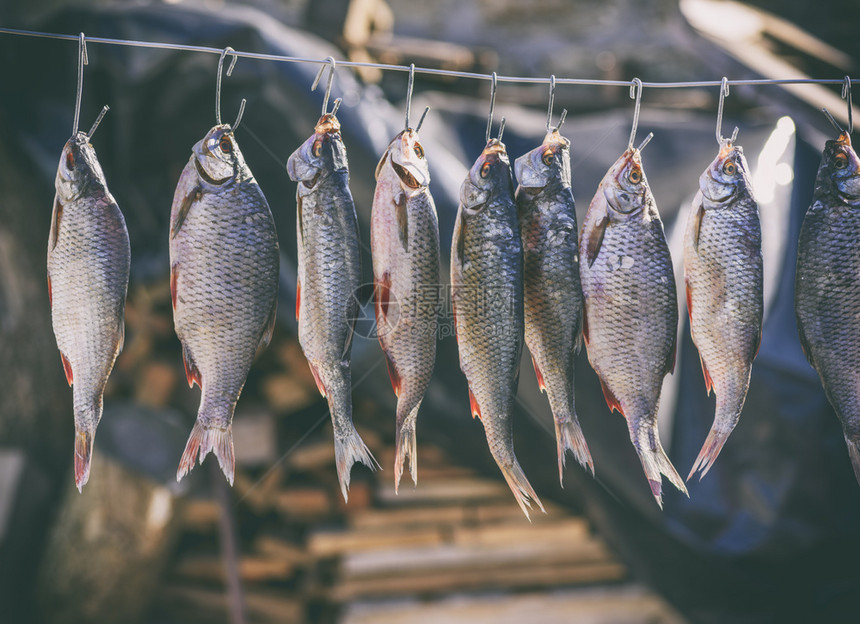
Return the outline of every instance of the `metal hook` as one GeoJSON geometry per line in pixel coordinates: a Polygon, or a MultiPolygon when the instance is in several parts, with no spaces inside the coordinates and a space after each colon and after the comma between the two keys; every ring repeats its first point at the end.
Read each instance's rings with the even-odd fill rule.
{"type": "MultiPolygon", "coordinates": [[[[331,91],[336,64],[335,60],[331,55],[325,60],[328,65],[323,64],[320,68],[311,87],[311,91],[315,90],[319,83],[323,73],[326,67],[330,67],[330,71],[322,107],[322,116],[327,115],[327,109],[331,91]]],[[[336,108],[330,113],[334,115],[336,108]]]]}
{"type": "Polygon", "coordinates": [[[428,112],[429,112],[430,108],[429,106],[426,106],[424,111],[415,129],[416,134],[420,129],[425,119],[428,112]]]}
{"type": "Polygon", "coordinates": [[[557,131],[560,129],[564,122],[566,118],[567,113],[567,109],[563,109],[562,113],[560,117],[559,122],[555,129],[557,131]]]}
{"type": "MultiPolygon", "coordinates": [[[[224,61],[227,54],[233,53],[233,58],[227,70],[226,75],[231,76],[237,61],[238,57],[232,47],[228,46],[222,52],[219,59],[217,71],[216,86],[216,121],[218,125],[222,125],[221,110],[221,93],[222,73],[224,61]]],[[[234,132],[238,127],[243,117],[246,101],[243,97],[236,120],[231,128],[234,132]]]]}
{"type": "MultiPolygon", "coordinates": [[[[728,79],[724,76],[721,81],[716,127],[716,139],[720,145],[727,141],[722,134],[722,124],[725,98],[729,96],[729,86],[728,79]]],[[[731,145],[735,140],[739,131],[738,127],[735,127],[732,135],[728,141],[731,145]]]]}
{"type": "Polygon", "coordinates": [[[550,80],[550,89],[548,107],[546,126],[546,131],[549,133],[552,129],[552,114],[554,102],[554,98],[556,85],[556,79],[555,75],[551,75],[550,80]]]}
{"type": "Polygon", "coordinates": [[[491,136],[491,129],[494,112],[497,84],[497,73],[493,71],[491,80],[490,106],[486,132],[486,140],[488,144],[491,136]]]}
{"type": "Polygon", "coordinates": [[[414,82],[414,78],[415,64],[410,64],[408,81],[406,102],[405,125],[405,130],[410,130],[410,116],[411,104],[414,82]]]}
{"type": "Polygon", "coordinates": [[[826,108],[822,108],[821,110],[825,115],[829,121],[841,136],[845,131],[841,127],[833,116],[826,108]]]}
{"type": "Polygon", "coordinates": [[[506,119],[503,116],[500,123],[499,135],[498,133],[497,140],[500,144],[502,140],[503,131],[504,133],[506,119]]]}
{"type": "Polygon", "coordinates": [[[79,36],[78,72],[77,83],[76,98],[72,136],[76,136],[78,132],[81,105],[83,82],[83,66],[88,64],[88,60],[85,35],[82,31],[79,36]]]}
{"type": "Polygon", "coordinates": [[[105,115],[110,109],[108,105],[105,105],[96,119],[94,123],[87,134],[88,141],[90,140],[105,115]]]}
{"type": "Polygon", "coordinates": [[[850,77],[847,74],[844,79],[841,97],[847,100],[848,116],[848,127],[847,131],[849,135],[853,133],[853,106],[851,89],[852,85],[850,77]]]}
{"type": "Polygon", "coordinates": [[[635,100],[635,104],[633,122],[628,143],[628,149],[633,149],[633,143],[635,139],[639,119],[641,102],[642,91],[643,89],[642,82],[638,77],[633,79],[630,89],[630,98],[635,100]]]}

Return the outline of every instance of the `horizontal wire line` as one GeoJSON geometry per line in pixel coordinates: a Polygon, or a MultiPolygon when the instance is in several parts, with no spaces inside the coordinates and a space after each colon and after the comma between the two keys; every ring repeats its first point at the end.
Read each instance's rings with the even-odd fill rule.
{"type": "MultiPolygon", "coordinates": [[[[214,47],[85,36],[86,43],[90,43],[159,49],[164,50],[178,50],[207,53],[220,55],[224,50],[214,47]]],[[[844,83],[844,78],[834,79],[755,79],[729,80],[728,84],[734,86],[751,85],[826,84],[839,85],[844,83]]],[[[297,57],[241,51],[230,51],[231,55],[250,59],[325,65],[329,64],[329,60],[297,57]]],[[[494,76],[487,74],[430,68],[415,67],[414,73],[491,81],[494,76]]],[[[673,88],[718,87],[722,85],[722,80],[679,82],[641,82],[642,87],[653,88],[673,88]]],[[[14,35],[79,42],[80,35],[57,34],[0,27],[0,33],[14,35]]],[[[555,84],[631,87],[631,81],[566,78],[555,78],[555,84]]],[[[409,72],[411,67],[400,65],[338,60],[336,65],[344,67],[365,67],[393,71],[409,72]]],[[[550,84],[551,78],[507,76],[497,75],[497,82],[529,84],[550,84]]],[[[852,83],[859,79],[851,78],[852,83]]]]}

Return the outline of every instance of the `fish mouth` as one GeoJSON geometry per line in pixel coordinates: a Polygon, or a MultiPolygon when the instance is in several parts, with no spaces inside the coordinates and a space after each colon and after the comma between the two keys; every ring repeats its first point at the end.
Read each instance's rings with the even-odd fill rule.
{"type": "Polygon", "coordinates": [[[233,176],[228,176],[224,178],[217,179],[212,177],[205,171],[197,158],[195,158],[194,161],[196,170],[198,174],[202,179],[210,184],[218,186],[224,184],[230,180],[233,176]]]}
{"type": "Polygon", "coordinates": [[[391,164],[395,172],[403,183],[411,189],[418,189],[421,185],[411,173],[404,167],[398,164],[391,159],[391,164]]]}
{"type": "Polygon", "coordinates": [[[313,189],[316,184],[321,176],[322,171],[318,171],[310,180],[302,180],[300,183],[308,189],[313,189]]]}

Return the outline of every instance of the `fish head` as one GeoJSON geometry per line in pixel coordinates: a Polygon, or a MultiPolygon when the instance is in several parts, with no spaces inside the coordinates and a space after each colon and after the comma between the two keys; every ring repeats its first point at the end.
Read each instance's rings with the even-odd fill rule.
{"type": "Polygon", "coordinates": [[[700,178],[700,190],[706,199],[716,203],[723,203],[735,196],[739,189],[750,186],[748,184],[749,169],[741,147],[733,145],[730,141],[724,140],[716,157],[700,178]]]}
{"type": "MultiPolygon", "coordinates": [[[[424,150],[415,131],[411,129],[407,129],[398,134],[390,144],[386,153],[390,158],[390,163],[400,182],[402,190],[408,197],[425,188],[429,185],[430,179],[429,168],[425,156],[424,150]]],[[[385,155],[381,161],[385,162],[385,155]]]]}
{"type": "Polygon", "coordinates": [[[300,182],[299,193],[308,193],[315,189],[317,184],[332,173],[349,171],[346,150],[341,137],[339,120],[332,114],[328,113],[322,116],[315,127],[315,131],[289,158],[287,164],[287,171],[292,181],[300,182]]]}
{"type": "Polygon", "coordinates": [[[640,153],[638,149],[630,148],[613,164],[604,179],[603,190],[605,198],[610,208],[618,215],[632,215],[645,208],[648,192],[648,185],[642,166],[640,153]]]}
{"type": "Polygon", "coordinates": [[[211,128],[202,140],[194,145],[192,157],[198,177],[203,186],[220,186],[238,177],[247,167],[230,125],[226,124],[220,124],[211,128]]]}
{"type": "Polygon", "coordinates": [[[846,204],[853,205],[860,205],[860,161],[852,147],[850,137],[847,132],[843,132],[838,139],[826,142],[821,169],[828,177],[833,186],[835,191],[846,204]]]}
{"type": "Polygon", "coordinates": [[[504,185],[512,186],[510,163],[504,144],[496,139],[491,139],[469,172],[461,188],[460,200],[466,211],[470,213],[477,213],[488,203],[495,188],[504,188],[504,185]]]}
{"type": "Polygon", "coordinates": [[[69,201],[76,199],[94,184],[105,185],[103,172],[94,149],[86,133],[79,132],[65,143],[58,166],[55,185],[60,200],[69,201]]]}
{"type": "Polygon", "coordinates": [[[538,192],[557,179],[563,187],[570,187],[570,141],[561,136],[555,128],[547,134],[542,144],[538,147],[517,158],[514,164],[515,174],[521,188],[529,192],[538,192]]]}

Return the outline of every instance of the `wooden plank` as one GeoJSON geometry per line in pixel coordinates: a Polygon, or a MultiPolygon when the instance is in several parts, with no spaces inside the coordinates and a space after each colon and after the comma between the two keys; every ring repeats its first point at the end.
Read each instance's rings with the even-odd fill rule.
{"type": "Polygon", "coordinates": [[[270,535],[262,534],[253,542],[253,550],[257,553],[267,558],[285,561],[289,562],[292,566],[303,566],[310,562],[311,558],[307,550],[288,541],[270,535]]]}
{"type": "Polygon", "coordinates": [[[510,499],[512,507],[516,508],[511,492],[501,479],[497,481],[478,478],[466,478],[464,479],[441,480],[428,483],[421,483],[417,488],[401,488],[399,494],[395,495],[392,484],[383,485],[378,492],[379,501],[384,504],[391,505],[411,505],[463,500],[478,501],[506,499],[510,499]]]}
{"type": "MultiPolygon", "coordinates": [[[[226,595],[223,591],[189,584],[165,585],[160,593],[159,602],[162,608],[168,608],[171,613],[187,611],[189,616],[194,616],[194,621],[205,621],[203,616],[216,617],[220,615],[225,618],[228,606],[226,595]]],[[[254,622],[264,621],[282,624],[301,623],[306,621],[304,602],[300,598],[288,596],[283,591],[277,592],[251,589],[245,592],[245,604],[248,617],[254,622]]]]}
{"type": "Polygon", "coordinates": [[[439,531],[434,527],[365,532],[313,532],[308,539],[308,550],[314,557],[328,557],[363,551],[386,550],[399,547],[427,545],[437,545],[442,543],[442,537],[439,531]]]}
{"type": "Polygon", "coordinates": [[[204,499],[189,499],[184,507],[182,515],[182,522],[184,529],[195,532],[204,533],[214,532],[217,528],[220,516],[220,509],[218,505],[214,500],[204,499]]]}
{"type": "MultiPolygon", "coordinates": [[[[293,575],[294,566],[290,561],[259,556],[243,556],[239,563],[239,574],[241,579],[246,582],[260,582],[286,580],[293,575]]],[[[225,579],[223,560],[216,555],[197,555],[183,558],[176,563],[173,569],[174,573],[180,577],[200,582],[210,582],[223,583],[225,579]]]]}
{"type": "Polygon", "coordinates": [[[531,525],[510,523],[469,527],[458,527],[453,530],[453,543],[471,546],[503,546],[509,544],[547,542],[554,544],[591,541],[588,523],[584,518],[569,518],[531,525]]]}
{"type": "Polygon", "coordinates": [[[316,518],[327,515],[333,510],[332,498],[327,490],[321,487],[294,487],[276,493],[274,499],[274,506],[285,516],[304,519],[316,518]]]}
{"type": "Polygon", "coordinates": [[[431,506],[392,508],[383,510],[371,509],[362,511],[349,516],[349,524],[353,529],[362,530],[389,530],[402,528],[424,526],[446,526],[463,523],[465,519],[467,511],[463,505],[444,505],[440,506],[431,506]]]}

